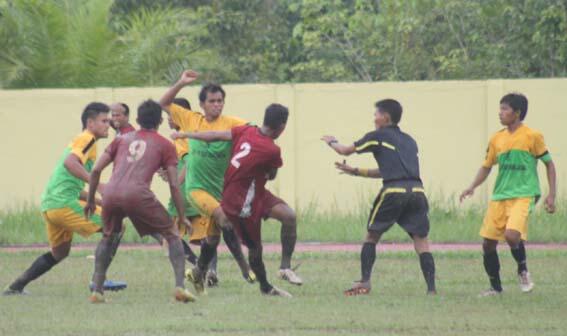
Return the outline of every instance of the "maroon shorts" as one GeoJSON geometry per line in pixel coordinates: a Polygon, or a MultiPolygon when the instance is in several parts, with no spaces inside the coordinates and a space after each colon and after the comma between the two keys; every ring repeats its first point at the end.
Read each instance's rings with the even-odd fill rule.
{"type": "Polygon", "coordinates": [[[252,212],[250,216],[245,218],[239,217],[240,213],[234,206],[230,206],[229,200],[223,199],[221,206],[225,214],[233,226],[237,234],[241,239],[245,246],[249,248],[253,248],[261,244],[261,221],[267,219],[273,207],[279,204],[286,204],[283,200],[273,195],[270,191],[266,190],[262,198],[255,201],[252,207],[252,212]]]}
{"type": "Polygon", "coordinates": [[[105,194],[103,198],[102,211],[102,217],[104,225],[103,230],[104,235],[107,236],[113,232],[117,232],[121,231],[123,219],[129,217],[140,236],[156,233],[161,234],[166,240],[174,237],[179,236],[178,229],[173,222],[164,206],[159,202],[151,191],[144,191],[130,197],[126,196],[116,197],[111,194],[105,194]]]}

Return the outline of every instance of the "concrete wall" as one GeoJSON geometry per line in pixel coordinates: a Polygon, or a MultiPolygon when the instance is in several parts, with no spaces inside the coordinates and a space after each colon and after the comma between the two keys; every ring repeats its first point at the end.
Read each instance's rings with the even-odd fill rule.
{"type": "MultiPolygon", "coordinates": [[[[525,93],[529,100],[528,125],[542,131],[558,168],[560,194],[567,174],[567,79],[546,79],[542,80],[503,80],[434,82],[268,85],[227,85],[225,114],[238,116],[261,124],[264,109],[270,102],[278,102],[288,106],[291,113],[288,127],[279,142],[283,150],[284,166],[277,179],[269,187],[294,206],[306,206],[313,201],[323,208],[338,207],[345,210],[379,190],[379,181],[338,175],[332,163],[340,158],[318,139],[325,134],[336,135],[342,142],[351,143],[373,128],[374,101],[390,97],[400,100],[404,108],[401,126],[403,130],[413,135],[419,144],[422,176],[428,191],[433,197],[450,197],[458,193],[469,184],[481,163],[490,134],[501,128],[498,118],[499,100],[503,94],[513,91],[525,93]]],[[[24,201],[39,202],[39,197],[62,151],[73,136],[81,131],[80,114],[86,103],[95,100],[106,102],[123,101],[130,105],[133,111],[143,99],[160,97],[165,88],[101,88],[97,89],[72,89],[0,91],[0,147],[2,172],[0,176],[0,209],[20,204],[24,201]]],[[[357,166],[375,167],[372,155],[352,156],[348,161],[357,166]]],[[[154,179],[154,188],[162,201],[167,201],[167,188],[161,180],[154,179]]],[[[196,106],[198,87],[188,87],[180,93],[196,106]]],[[[490,182],[476,194],[476,201],[485,200],[490,188],[490,182]]],[[[99,143],[99,154],[110,141],[104,140],[99,143]]],[[[159,131],[163,134],[170,134],[165,123],[159,131]]],[[[546,184],[545,176],[541,174],[542,186],[546,184]]]]}

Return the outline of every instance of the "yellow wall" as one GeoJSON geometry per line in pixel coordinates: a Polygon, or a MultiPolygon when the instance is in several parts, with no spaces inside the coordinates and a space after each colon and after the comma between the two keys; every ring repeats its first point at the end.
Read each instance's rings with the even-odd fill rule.
{"type": "MultiPolygon", "coordinates": [[[[264,109],[270,102],[278,102],[288,106],[291,113],[287,130],[279,141],[284,154],[284,167],[277,178],[269,187],[294,206],[305,206],[314,200],[323,208],[338,207],[345,210],[378,191],[379,181],[338,175],[332,163],[339,159],[319,138],[325,134],[335,135],[343,142],[351,143],[373,128],[374,101],[385,98],[397,98],[405,108],[400,126],[417,140],[420,150],[422,177],[430,194],[435,197],[456,195],[470,183],[483,158],[489,135],[501,128],[498,119],[498,102],[503,94],[513,91],[525,93],[529,100],[528,125],[543,132],[558,169],[560,195],[567,173],[567,79],[530,80],[453,81],[441,82],[302,84],[292,85],[227,85],[225,114],[238,116],[261,124],[264,109]]],[[[158,99],[165,88],[101,88],[97,89],[0,91],[0,149],[2,164],[0,179],[0,208],[6,208],[27,201],[39,202],[39,197],[64,147],[81,130],[80,113],[87,103],[94,100],[106,102],[124,101],[134,110],[139,102],[148,98],[158,99]]],[[[347,159],[354,165],[368,167],[376,165],[370,154],[347,159]]],[[[198,87],[189,87],[180,93],[196,106],[198,87]]],[[[161,180],[154,179],[154,188],[163,201],[167,200],[167,188],[161,180]]],[[[490,187],[490,183],[479,190],[475,200],[485,200],[490,187]]],[[[99,143],[99,154],[108,143],[108,139],[99,143]]],[[[162,134],[170,134],[165,123],[160,130],[162,134]]],[[[541,169],[541,179],[545,189],[546,180],[541,169]]]]}

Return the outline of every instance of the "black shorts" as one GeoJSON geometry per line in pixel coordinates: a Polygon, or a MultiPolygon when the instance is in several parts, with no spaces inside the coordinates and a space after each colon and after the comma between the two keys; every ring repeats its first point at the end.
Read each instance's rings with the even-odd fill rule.
{"type": "Polygon", "coordinates": [[[389,230],[396,222],[411,236],[426,237],[429,232],[428,203],[422,187],[387,187],[382,189],[377,197],[371,210],[367,229],[381,234],[389,230]]]}

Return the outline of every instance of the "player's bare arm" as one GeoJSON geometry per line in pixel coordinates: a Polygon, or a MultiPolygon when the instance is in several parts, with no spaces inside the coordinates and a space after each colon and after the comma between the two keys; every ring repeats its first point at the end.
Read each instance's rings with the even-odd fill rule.
{"type": "MultiPolygon", "coordinates": [[[[87,183],[89,183],[89,179],[90,175],[86,170],[78,156],[72,153],[66,157],[64,164],[65,168],[74,176],[78,178],[87,183]]],[[[99,184],[98,191],[101,194],[103,194],[104,184],[99,184]]]]}
{"type": "MultiPolygon", "coordinates": [[[[79,200],[85,201],[86,202],[88,198],[88,193],[85,191],[83,189],[80,193],[79,200]]],[[[95,204],[98,206],[102,206],[102,200],[100,198],[96,198],[95,196],[95,204]]]]}
{"type": "Polygon", "coordinates": [[[354,144],[349,145],[345,145],[338,142],[338,141],[334,136],[326,135],[321,138],[322,142],[323,141],[339,154],[344,156],[348,156],[356,152],[354,144]]]}
{"type": "Polygon", "coordinates": [[[555,205],[556,191],[556,169],[553,161],[545,162],[547,178],[549,187],[549,191],[548,195],[545,199],[545,203],[544,204],[545,208],[548,213],[554,213],[556,209],[555,205]]]}
{"type": "Polygon", "coordinates": [[[484,182],[489,175],[491,171],[491,168],[488,168],[483,166],[479,169],[475,178],[471,185],[466,189],[462,192],[459,198],[461,203],[465,198],[472,196],[474,194],[474,190],[480,185],[484,182]]]}
{"type": "Polygon", "coordinates": [[[191,139],[199,140],[207,142],[218,141],[232,141],[232,135],[231,131],[209,131],[205,132],[175,132],[170,135],[173,140],[190,138],[191,139]]]}
{"type": "Polygon", "coordinates": [[[190,70],[185,70],[181,75],[180,79],[171,87],[167,90],[165,94],[160,98],[159,103],[162,108],[169,114],[169,107],[173,102],[174,99],[182,88],[197,80],[199,75],[196,71],[190,70]]]}
{"type": "Polygon", "coordinates": [[[84,208],[84,214],[87,219],[94,213],[96,208],[95,195],[100,182],[100,177],[102,172],[113,160],[109,154],[105,152],[97,161],[90,175],[88,182],[89,186],[87,198],[87,202],[84,208]]]}
{"type": "Polygon", "coordinates": [[[380,178],[382,177],[378,168],[374,169],[370,169],[354,167],[351,166],[346,163],[346,160],[343,160],[343,162],[335,162],[335,167],[339,170],[341,174],[345,174],[353,176],[359,176],[371,178],[380,178]]]}
{"type": "Polygon", "coordinates": [[[190,221],[186,219],[185,213],[185,209],[181,192],[179,188],[179,183],[177,175],[177,168],[174,166],[168,166],[166,170],[168,180],[170,189],[171,196],[175,205],[177,211],[179,224],[183,224],[187,227],[190,232],[191,229],[191,225],[190,221]]]}

